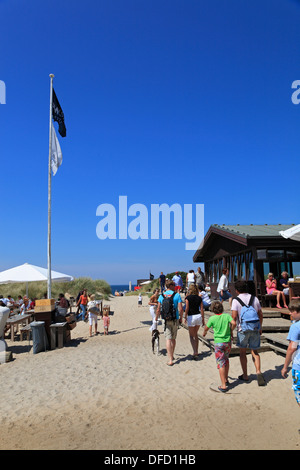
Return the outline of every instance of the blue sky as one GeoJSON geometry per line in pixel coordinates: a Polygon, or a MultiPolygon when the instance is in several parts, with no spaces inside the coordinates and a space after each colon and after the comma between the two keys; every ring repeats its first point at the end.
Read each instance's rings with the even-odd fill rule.
{"type": "Polygon", "coordinates": [[[52,180],[52,268],[72,275],[104,279],[113,284],[124,283],[148,276],[150,269],[156,277],[161,271],[187,270],[195,267],[192,260],[194,251],[185,250],[185,240],[140,240],[98,239],[96,235],[97,218],[96,209],[100,204],[109,203],[118,208],[118,196],[127,195],[129,205],[140,202],[150,209],[151,204],[204,204],[204,233],[213,224],[256,224],[299,223],[299,181],[300,107],[291,102],[293,80],[300,80],[300,2],[293,0],[122,0],[76,2],[69,0],[0,0],[1,35],[0,52],[0,79],[6,84],[6,105],[0,105],[0,146],[2,181],[1,213],[3,226],[0,237],[0,271],[27,262],[47,267],[47,188],[49,129],[49,74],[54,73],[54,88],[65,115],[67,138],[59,137],[64,162],[52,180]]]}

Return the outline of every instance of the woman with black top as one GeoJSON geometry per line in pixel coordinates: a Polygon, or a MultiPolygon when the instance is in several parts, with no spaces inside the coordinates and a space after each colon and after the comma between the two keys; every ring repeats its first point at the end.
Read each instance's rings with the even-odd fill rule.
{"type": "Polygon", "coordinates": [[[184,318],[184,322],[188,325],[190,340],[193,350],[193,359],[197,359],[199,355],[198,352],[199,341],[198,336],[198,331],[200,326],[205,326],[204,321],[204,313],[202,300],[199,294],[197,286],[191,285],[189,289],[188,294],[186,298],[186,305],[184,318]]]}

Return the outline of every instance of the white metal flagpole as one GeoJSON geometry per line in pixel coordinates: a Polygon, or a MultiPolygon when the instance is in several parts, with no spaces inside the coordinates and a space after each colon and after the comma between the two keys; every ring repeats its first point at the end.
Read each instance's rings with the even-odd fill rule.
{"type": "Polygon", "coordinates": [[[52,112],[53,90],[53,81],[54,75],[50,74],[50,107],[49,130],[49,151],[48,174],[48,241],[47,245],[48,251],[48,277],[47,296],[49,300],[51,297],[51,164],[52,142],[52,112]]]}

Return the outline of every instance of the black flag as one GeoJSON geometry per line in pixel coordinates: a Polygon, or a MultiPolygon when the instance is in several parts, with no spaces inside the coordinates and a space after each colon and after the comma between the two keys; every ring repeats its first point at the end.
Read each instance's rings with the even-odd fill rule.
{"type": "Polygon", "coordinates": [[[52,116],[54,121],[58,122],[59,128],[58,130],[61,136],[64,137],[66,136],[66,128],[64,120],[64,114],[58,100],[54,90],[53,88],[52,111],[52,116]]]}

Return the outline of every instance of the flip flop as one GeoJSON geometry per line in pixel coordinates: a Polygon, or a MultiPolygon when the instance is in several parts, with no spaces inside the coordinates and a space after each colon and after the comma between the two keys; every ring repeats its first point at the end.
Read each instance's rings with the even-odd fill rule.
{"type": "Polygon", "coordinates": [[[238,376],[238,379],[245,382],[249,382],[249,379],[244,379],[243,375],[239,375],[241,376],[238,376]]]}
{"type": "Polygon", "coordinates": [[[265,386],[266,384],[265,380],[262,374],[258,374],[257,377],[258,385],[261,386],[265,386]]]}
{"type": "Polygon", "coordinates": [[[225,393],[228,391],[228,387],[225,389],[224,389],[220,386],[219,385],[218,389],[220,392],[225,393]]]}

